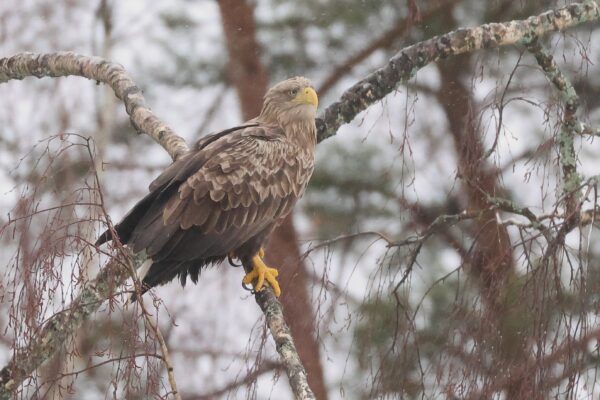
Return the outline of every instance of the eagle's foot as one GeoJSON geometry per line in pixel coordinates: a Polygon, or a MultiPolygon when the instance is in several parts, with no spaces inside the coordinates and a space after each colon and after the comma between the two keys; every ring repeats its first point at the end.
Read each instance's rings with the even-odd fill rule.
{"type": "Polygon", "coordinates": [[[261,248],[257,254],[252,259],[252,270],[243,277],[243,284],[248,284],[256,279],[256,283],[254,286],[255,291],[259,291],[263,289],[265,279],[273,289],[276,296],[279,297],[281,293],[280,287],[277,281],[278,272],[277,269],[268,267],[262,259],[264,252],[261,248]]]}

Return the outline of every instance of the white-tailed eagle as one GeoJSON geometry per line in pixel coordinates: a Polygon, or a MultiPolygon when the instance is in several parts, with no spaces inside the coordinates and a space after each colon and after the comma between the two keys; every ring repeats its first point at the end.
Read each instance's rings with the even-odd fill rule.
{"type": "MultiPolygon", "coordinates": [[[[276,84],[266,93],[260,115],[244,124],[203,138],[186,154],[178,159],[151,183],[149,193],[114,227],[121,243],[126,244],[136,252],[145,251],[151,263],[142,281],[144,292],[152,287],[166,283],[178,276],[184,286],[188,275],[195,284],[203,267],[234,256],[252,270],[243,279],[244,283],[254,282],[255,290],[261,290],[265,280],[273,287],[276,295],[280,294],[276,269],[267,267],[263,261],[262,245],[274,228],[291,210],[304,191],[313,171],[316,140],[315,116],[318,103],[317,95],[310,81],[302,77],[295,77],[276,84]]],[[[99,245],[113,239],[111,231],[107,229],[95,243],[99,245]]]]}

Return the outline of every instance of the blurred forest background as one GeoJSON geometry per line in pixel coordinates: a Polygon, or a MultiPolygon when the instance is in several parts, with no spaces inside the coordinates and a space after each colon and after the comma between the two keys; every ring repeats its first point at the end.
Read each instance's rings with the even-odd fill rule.
{"type": "MultiPolygon", "coordinates": [[[[453,57],[425,68],[412,80],[319,145],[316,170],[305,197],[268,243],[267,262],[281,268],[282,304],[317,399],[458,398],[592,399],[600,396],[599,310],[600,248],[593,218],[579,221],[567,230],[558,142],[564,105],[530,53],[517,46],[453,57]]],[[[525,18],[566,3],[562,1],[482,0],[196,0],[148,1],[1,0],[0,5],[0,58],[24,51],[46,53],[65,49],[121,62],[143,90],[154,112],[189,142],[257,115],[268,85],[297,74],[314,81],[322,108],[339,98],[343,90],[385,63],[395,52],[408,45],[461,27],[525,18]]],[[[105,225],[96,205],[100,188],[113,223],[146,193],[149,182],[171,162],[167,154],[149,138],[135,133],[122,106],[110,89],[80,78],[10,81],[0,86],[0,367],[10,360],[13,349],[33,339],[42,322],[65,307],[105,261],[90,244],[105,225]]],[[[169,348],[183,399],[292,398],[263,316],[249,293],[240,288],[242,270],[224,265],[204,271],[198,286],[173,283],[152,291],[153,312],[169,348]]],[[[21,388],[14,398],[74,399],[157,398],[170,391],[156,341],[146,328],[137,306],[124,304],[126,296],[118,293],[21,388]]],[[[579,92],[582,120],[600,124],[600,29],[594,24],[547,36],[543,42],[579,92]]],[[[595,210],[599,141],[583,136],[574,143],[582,186],[581,210],[595,210]]]]}

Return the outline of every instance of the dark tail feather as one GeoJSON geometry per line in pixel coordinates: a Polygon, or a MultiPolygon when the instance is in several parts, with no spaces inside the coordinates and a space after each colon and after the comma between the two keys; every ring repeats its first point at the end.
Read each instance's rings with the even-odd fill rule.
{"type": "Polygon", "coordinates": [[[178,275],[180,271],[185,270],[189,267],[188,263],[168,261],[162,261],[160,262],[154,262],[149,269],[147,274],[144,277],[142,281],[144,287],[152,288],[156,286],[165,284],[173,280],[178,275]]]}
{"type": "MultiPolygon", "coordinates": [[[[154,202],[162,192],[161,188],[158,189],[148,194],[133,207],[123,219],[123,220],[114,227],[119,239],[122,244],[127,244],[129,241],[133,232],[137,225],[147,212],[152,206],[154,202]]],[[[100,235],[95,243],[96,247],[112,240],[113,236],[111,230],[108,229],[100,235]]]]}
{"type": "MultiPolygon", "coordinates": [[[[151,289],[151,286],[148,285],[143,282],[142,282],[139,295],[142,296],[149,290],[151,289]]],[[[131,295],[129,299],[129,303],[133,303],[137,301],[138,297],[137,291],[134,291],[131,295]]]]}
{"type": "MultiPolygon", "coordinates": [[[[145,280],[146,275],[147,277],[148,272],[154,263],[152,259],[148,259],[137,269],[137,273],[141,280],[141,285],[139,295],[141,296],[151,288],[151,287],[145,280]]],[[[130,304],[137,301],[138,296],[138,292],[134,291],[131,295],[129,299],[130,304]]]]}
{"type": "MultiPolygon", "coordinates": [[[[178,277],[182,286],[185,286],[188,274],[193,282],[197,283],[201,269],[205,266],[223,261],[225,257],[219,256],[215,256],[193,261],[184,262],[178,261],[161,261],[155,262],[151,260],[146,261],[152,263],[148,268],[141,282],[141,286],[139,295],[142,295],[152,288],[169,282],[178,277]]],[[[136,302],[139,294],[134,292],[129,299],[130,302],[136,302]]],[[[138,271],[144,268],[143,265],[138,271]]]]}
{"type": "Polygon", "coordinates": [[[108,229],[105,231],[100,235],[95,243],[95,246],[99,246],[107,242],[112,240],[112,233],[110,229],[108,229]]]}
{"type": "MultiPolygon", "coordinates": [[[[174,279],[182,270],[185,271],[191,265],[186,263],[176,262],[166,262],[154,262],[151,264],[141,282],[140,296],[144,294],[153,287],[165,284],[174,279]]],[[[135,291],[131,296],[129,300],[131,302],[137,301],[138,295],[135,291]]],[[[143,265],[140,269],[144,268],[143,265]]]]}

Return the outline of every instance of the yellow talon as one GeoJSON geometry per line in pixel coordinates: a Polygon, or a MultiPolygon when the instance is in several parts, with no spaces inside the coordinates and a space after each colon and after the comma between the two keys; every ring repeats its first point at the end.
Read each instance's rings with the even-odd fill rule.
{"type": "Polygon", "coordinates": [[[250,284],[254,279],[258,280],[254,286],[255,291],[259,291],[263,289],[265,279],[273,289],[276,296],[279,297],[281,293],[281,290],[277,281],[278,272],[277,269],[266,266],[262,259],[264,255],[264,250],[261,248],[257,254],[252,259],[252,263],[253,269],[243,277],[243,284],[250,284]]]}
{"type": "Polygon", "coordinates": [[[264,258],[265,254],[264,248],[261,247],[259,250],[258,255],[261,259],[264,258]]]}

